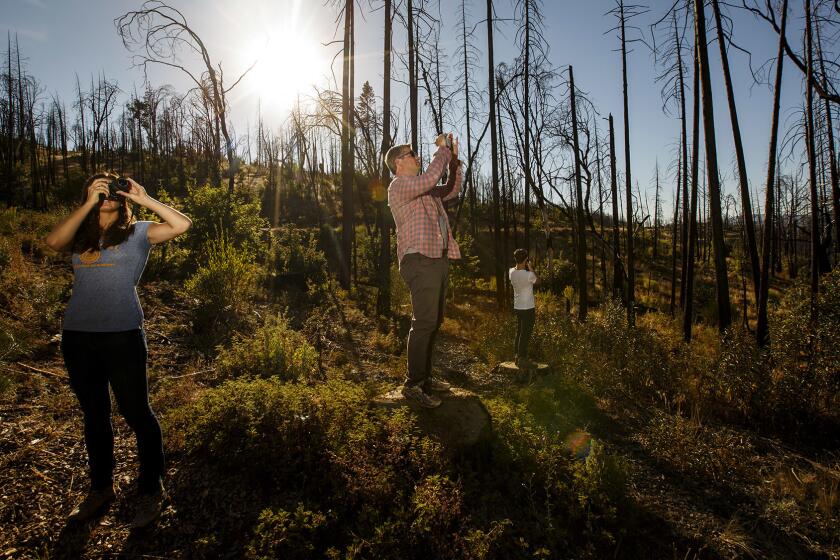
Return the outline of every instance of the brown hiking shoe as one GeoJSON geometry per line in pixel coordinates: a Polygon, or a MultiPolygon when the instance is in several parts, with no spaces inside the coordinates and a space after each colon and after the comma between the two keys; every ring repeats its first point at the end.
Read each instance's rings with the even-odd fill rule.
{"type": "Polygon", "coordinates": [[[436,396],[425,393],[420,386],[416,385],[414,386],[403,386],[402,391],[402,395],[407,399],[413,401],[426,408],[435,408],[441,405],[441,400],[436,396]]]}
{"type": "Polygon", "coordinates": [[[162,489],[153,494],[142,494],[138,496],[134,519],[129,526],[133,529],[137,529],[145,527],[154,522],[159,518],[163,509],[163,504],[166,497],[166,493],[162,489]]]}
{"type": "Polygon", "coordinates": [[[432,377],[427,380],[427,386],[429,390],[434,391],[443,392],[450,391],[451,387],[451,384],[442,380],[432,377]]]}
{"type": "Polygon", "coordinates": [[[102,490],[90,490],[82,502],[75,507],[68,517],[68,521],[85,521],[93,517],[103,509],[108,504],[115,499],[115,494],[112,486],[102,490]]]}

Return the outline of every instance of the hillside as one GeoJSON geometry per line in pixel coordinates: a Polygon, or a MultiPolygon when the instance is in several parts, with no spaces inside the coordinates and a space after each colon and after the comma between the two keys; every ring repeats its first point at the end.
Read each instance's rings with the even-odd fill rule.
{"type": "MultiPolygon", "coordinates": [[[[567,314],[563,296],[545,292],[538,295],[537,356],[551,365],[545,377],[516,382],[494,366],[510,357],[513,321],[492,303],[492,293],[481,286],[459,288],[444,326],[437,364],[441,377],[479,396],[492,416],[493,435],[484,449],[452,449],[423,431],[416,412],[375,408],[370,401],[402,379],[408,306],[398,282],[394,282],[394,321],[377,320],[363,296],[343,294],[327,276],[304,292],[294,286],[255,291],[252,300],[228,303],[230,321],[201,332],[196,323],[206,302],[196,300],[165,264],[186,247],[155,253],[140,292],[146,315],[152,404],[162,421],[166,441],[169,505],[155,528],[139,533],[129,533],[136,457],[129,430],[116,415],[118,500],[104,516],[85,526],[65,524],[65,517],[87,488],[80,413],[67,383],[56,338],[71,279],[66,262],[40,243],[54,217],[11,209],[2,214],[0,245],[5,263],[0,281],[0,395],[1,450],[0,556],[11,558],[195,558],[241,557],[256,558],[838,558],[840,470],[837,442],[837,389],[821,384],[837,378],[833,348],[819,348],[828,370],[795,380],[783,352],[796,347],[796,318],[804,292],[790,287],[774,307],[774,330],[790,337],[769,353],[757,353],[748,334],[736,328],[721,345],[713,328],[698,326],[692,345],[682,343],[678,324],[660,311],[641,315],[636,329],[626,329],[621,307],[605,303],[582,325],[567,314]]],[[[838,322],[840,275],[825,277],[824,326],[838,322]]]]}

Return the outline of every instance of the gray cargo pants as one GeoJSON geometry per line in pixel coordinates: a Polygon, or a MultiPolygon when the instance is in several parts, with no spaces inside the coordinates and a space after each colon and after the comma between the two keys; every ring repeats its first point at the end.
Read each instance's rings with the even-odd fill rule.
{"type": "Polygon", "coordinates": [[[419,253],[410,253],[404,256],[400,264],[400,274],[408,286],[411,295],[412,311],[412,321],[407,343],[408,366],[405,385],[424,384],[431,377],[432,357],[436,336],[443,321],[449,262],[447,257],[431,258],[419,253]]]}

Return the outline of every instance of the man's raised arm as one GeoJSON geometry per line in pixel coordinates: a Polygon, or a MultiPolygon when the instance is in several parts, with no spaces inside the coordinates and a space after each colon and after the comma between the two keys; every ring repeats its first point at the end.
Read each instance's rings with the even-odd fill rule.
{"type": "Polygon", "coordinates": [[[415,177],[398,177],[394,179],[389,190],[389,205],[403,205],[414,199],[427,193],[436,187],[438,182],[451,158],[452,154],[449,148],[443,146],[438,148],[431,162],[425,172],[415,177]]]}

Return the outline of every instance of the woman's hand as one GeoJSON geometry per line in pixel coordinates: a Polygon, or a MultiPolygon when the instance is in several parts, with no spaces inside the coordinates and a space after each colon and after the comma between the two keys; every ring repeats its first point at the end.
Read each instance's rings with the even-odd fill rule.
{"type": "Polygon", "coordinates": [[[451,146],[452,155],[453,159],[457,160],[459,151],[458,141],[451,132],[448,136],[449,141],[449,145],[451,146]]]}
{"type": "Polygon", "coordinates": [[[145,188],[131,178],[125,177],[129,184],[129,191],[127,192],[118,190],[117,193],[125,197],[142,206],[147,206],[151,198],[148,194],[145,188]]]}
{"type": "Polygon", "coordinates": [[[87,197],[84,206],[95,207],[100,201],[100,195],[104,195],[106,198],[109,194],[109,189],[108,187],[110,180],[106,178],[101,178],[94,180],[87,190],[87,197]]]}

